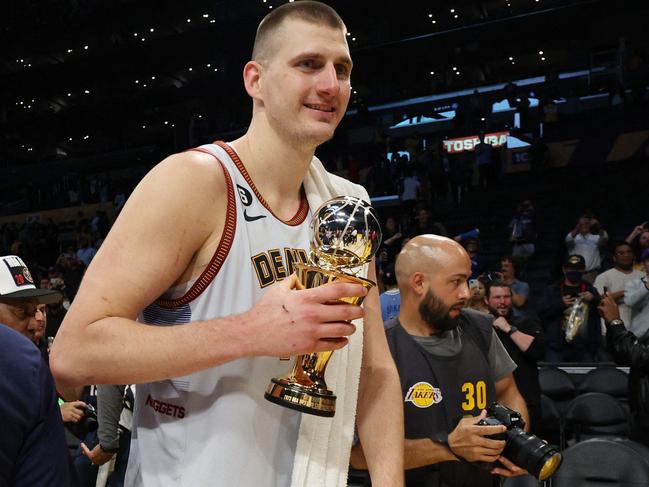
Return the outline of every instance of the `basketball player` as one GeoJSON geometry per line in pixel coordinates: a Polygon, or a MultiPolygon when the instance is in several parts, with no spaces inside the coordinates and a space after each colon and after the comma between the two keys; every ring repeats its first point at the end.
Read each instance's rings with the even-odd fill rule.
{"type": "MultiPolygon", "coordinates": [[[[254,104],[248,133],[231,143],[217,143],[171,156],[159,164],[139,183],[86,273],[83,283],[58,335],[50,360],[61,390],[71,394],[76,386],[92,383],[138,383],[132,446],[126,484],[137,486],[344,486],[355,423],[375,486],[400,486],[403,481],[403,424],[398,375],[389,354],[382,326],[376,288],[368,294],[364,306],[327,304],[346,296],[363,296],[366,292],[360,285],[337,283],[298,292],[292,271],[296,263],[307,259],[309,214],[322,202],[341,193],[369,199],[364,189],[327,173],[314,155],[315,147],[331,138],[346,109],[350,94],[351,62],[344,23],[333,9],[317,2],[305,1],[285,4],[268,15],[259,26],[252,57],[243,70],[244,85],[254,104]],[[270,378],[286,373],[289,365],[277,357],[336,349],[326,380],[338,395],[336,416],[327,420],[268,403],[262,396],[270,378]],[[347,322],[355,319],[362,331],[347,322]]],[[[373,263],[367,276],[374,280],[373,263]]]]}

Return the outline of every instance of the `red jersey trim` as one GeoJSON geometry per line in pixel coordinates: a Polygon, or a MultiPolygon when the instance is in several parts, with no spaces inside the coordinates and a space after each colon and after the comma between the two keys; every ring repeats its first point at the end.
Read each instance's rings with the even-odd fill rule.
{"type": "Polygon", "coordinates": [[[283,220],[276,215],[261,195],[251,178],[245,167],[240,159],[234,149],[227,144],[221,141],[215,141],[214,143],[226,151],[243,177],[249,185],[260,202],[276,219],[285,224],[291,226],[298,226],[304,222],[308,214],[309,208],[307,200],[303,193],[301,203],[295,215],[288,221],[283,220]]]}
{"type": "Polygon", "coordinates": [[[164,308],[176,308],[187,304],[193,301],[203,292],[216,276],[224,262],[231,248],[236,230],[236,208],[234,186],[231,178],[223,162],[206,149],[198,148],[189,150],[202,152],[210,155],[216,159],[220,165],[224,173],[227,187],[227,201],[226,220],[222,236],[216,250],[211,259],[208,265],[199,277],[185,294],[179,298],[175,299],[157,299],[154,304],[164,308]]]}

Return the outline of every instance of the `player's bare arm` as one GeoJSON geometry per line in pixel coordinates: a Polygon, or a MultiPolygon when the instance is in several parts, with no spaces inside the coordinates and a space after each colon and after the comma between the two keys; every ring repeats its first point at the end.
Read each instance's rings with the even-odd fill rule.
{"type": "Polygon", "coordinates": [[[85,275],[82,285],[68,313],[52,350],[51,364],[61,392],[85,384],[149,382],[184,375],[247,355],[290,355],[309,351],[342,347],[354,328],[343,321],[358,318],[363,312],[358,306],[325,306],[327,301],[348,295],[364,295],[361,285],[338,284],[308,291],[292,291],[289,280],[276,286],[248,313],[180,326],[164,327],[144,325],[135,321],[139,312],[175,283],[185,282],[201,273],[219,242],[224,223],[226,204],[226,184],[223,170],[211,156],[189,152],[170,157],[151,171],[135,190],[85,275]]]}
{"type": "MultiPolygon", "coordinates": [[[[400,382],[396,367],[389,350],[381,317],[378,289],[374,286],[365,300],[364,343],[358,403],[357,427],[365,459],[372,478],[372,484],[376,486],[397,486],[404,484],[404,429],[400,382]]],[[[374,259],[370,265],[369,279],[376,281],[374,259]]]]}

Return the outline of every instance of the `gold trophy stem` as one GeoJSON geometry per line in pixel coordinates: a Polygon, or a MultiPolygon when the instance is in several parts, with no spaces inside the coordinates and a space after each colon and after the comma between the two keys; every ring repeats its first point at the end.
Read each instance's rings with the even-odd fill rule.
{"type": "MultiPolygon", "coordinates": [[[[328,389],[325,379],[325,369],[334,351],[315,352],[298,356],[290,373],[284,376],[272,379],[265,393],[265,398],[274,403],[306,413],[321,416],[330,417],[334,416],[336,397],[332,391],[328,389]]],[[[297,275],[301,288],[311,288],[321,285],[334,282],[343,282],[358,283],[370,290],[375,284],[371,281],[340,272],[302,264],[296,264],[297,275]]],[[[346,303],[360,305],[364,297],[356,297],[342,298],[341,303],[346,303]]]]}

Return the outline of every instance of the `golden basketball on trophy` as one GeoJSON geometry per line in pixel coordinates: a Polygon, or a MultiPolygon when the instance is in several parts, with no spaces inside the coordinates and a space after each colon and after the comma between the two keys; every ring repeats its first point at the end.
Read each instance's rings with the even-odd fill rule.
{"type": "MultiPolygon", "coordinates": [[[[311,288],[336,281],[341,282],[359,283],[369,290],[376,284],[371,281],[356,276],[362,266],[372,259],[381,242],[381,228],[375,211],[370,204],[356,197],[342,196],[327,201],[317,209],[311,223],[310,264],[296,264],[296,271],[301,288],[311,288]]],[[[316,352],[297,356],[291,372],[283,377],[273,378],[265,393],[265,398],[274,403],[309,414],[328,417],[334,416],[336,396],[329,390],[325,381],[325,369],[334,351],[316,352]]],[[[352,297],[341,300],[350,304],[361,304],[364,297],[352,297]]]]}

